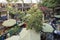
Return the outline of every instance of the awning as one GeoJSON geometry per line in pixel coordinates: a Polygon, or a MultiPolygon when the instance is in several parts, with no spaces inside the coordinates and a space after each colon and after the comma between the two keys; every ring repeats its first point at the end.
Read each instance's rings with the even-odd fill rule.
{"type": "Polygon", "coordinates": [[[2,25],[6,27],[10,27],[16,24],[16,20],[12,19],[11,19],[4,21],[2,25]]]}

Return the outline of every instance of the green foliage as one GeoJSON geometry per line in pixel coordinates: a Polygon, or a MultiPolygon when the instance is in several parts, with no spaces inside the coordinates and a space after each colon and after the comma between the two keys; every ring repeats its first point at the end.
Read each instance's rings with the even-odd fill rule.
{"type": "Polygon", "coordinates": [[[13,34],[19,33],[17,32],[22,30],[19,29],[22,29],[18,26],[14,26],[14,27],[8,30],[8,34],[9,32],[11,37],[13,34]]]}
{"type": "Polygon", "coordinates": [[[12,0],[5,0],[8,2],[12,2],[12,0]]]}
{"type": "Polygon", "coordinates": [[[12,1],[17,2],[19,0],[14,0],[12,1]]]}
{"type": "Polygon", "coordinates": [[[8,6],[7,5],[6,10],[10,12],[8,13],[15,14],[19,11],[10,6],[8,6]]]}
{"type": "Polygon", "coordinates": [[[23,17],[25,17],[25,13],[19,10],[19,11],[16,12],[20,15],[17,17],[23,20],[23,17]]]}
{"type": "Polygon", "coordinates": [[[39,8],[37,7],[33,7],[35,6],[31,7],[32,8],[28,11],[27,12],[27,13],[32,14],[35,12],[37,12],[35,11],[39,8]]]}
{"type": "Polygon", "coordinates": [[[51,8],[55,7],[55,6],[57,2],[54,0],[42,0],[42,5],[48,7],[53,7],[51,8]]]}
{"type": "Polygon", "coordinates": [[[41,10],[40,10],[36,7],[32,7],[28,12],[27,10],[27,14],[30,14],[29,17],[27,17],[25,21],[27,24],[27,29],[35,29],[36,32],[40,32],[42,29],[42,22],[43,24],[42,19],[43,16],[41,15],[43,14],[41,10]]]}
{"type": "MultiPolygon", "coordinates": [[[[14,14],[18,11],[16,7],[15,9],[11,6],[7,5],[6,10],[13,14],[14,14]]],[[[19,0],[5,0],[9,3],[7,4],[11,4],[11,2],[17,2],[19,0]]],[[[16,5],[15,4],[15,6],[16,6],[16,5]]]]}
{"type": "Polygon", "coordinates": [[[60,4],[60,0],[53,0],[57,3],[55,4],[60,4]]]}
{"type": "Polygon", "coordinates": [[[48,7],[52,7],[53,8],[54,7],[58,4],[60,4],[60,0],[42,0],[42,5],[48,7]]]}
{"type": "Polygon", "coordinates": [[[17,2],[19,0],[5,0],[8,2],[17,2]]]}

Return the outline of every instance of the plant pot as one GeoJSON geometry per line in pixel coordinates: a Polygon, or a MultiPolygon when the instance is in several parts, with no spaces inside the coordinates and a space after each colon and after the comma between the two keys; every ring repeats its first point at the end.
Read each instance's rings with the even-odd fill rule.
{"type": "Polygon", "coordinates": [[[26,30],[26,28],[23,28],[23,29],[20,34],[20,40],[41,40],[40,33],[38,33],[34,30],[26,30]]]}

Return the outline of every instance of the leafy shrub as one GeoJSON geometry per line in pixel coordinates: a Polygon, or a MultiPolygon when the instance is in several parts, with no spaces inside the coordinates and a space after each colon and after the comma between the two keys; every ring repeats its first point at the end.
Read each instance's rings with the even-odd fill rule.
{"type": "Polygon", "coordinates": [[[41,15],[43,14],[41,10],[39,9],[37,8],[39,7],[32,7],[28,12],[27,10],[27,14],[29,14],[31,15],[27,17],[25,21],[27,24],[27,29],[35,29],[36,32],[38,32],[42,30],[42,24],[43,26],[42,22],[43,24],[42,19],[43,16],[41,15]]]}

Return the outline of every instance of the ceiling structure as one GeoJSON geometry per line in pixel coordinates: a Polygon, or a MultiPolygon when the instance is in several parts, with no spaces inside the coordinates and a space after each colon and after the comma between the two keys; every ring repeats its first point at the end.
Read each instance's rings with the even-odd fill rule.
{"type": "MultiPolygon", "coordinates": [[[[24,3],[31,3],[31,0],[24,0],[24,3]]],[[[5,0],[0,0],[0,3],[7,3],[7,1],[5,0]]],[[[37,1],[39,2],[39,0],[34,0],[32,0],[32,3],[37,3],[37,1]]],[[[22,3],[20,0],[16,3],[22,3]]]]}

